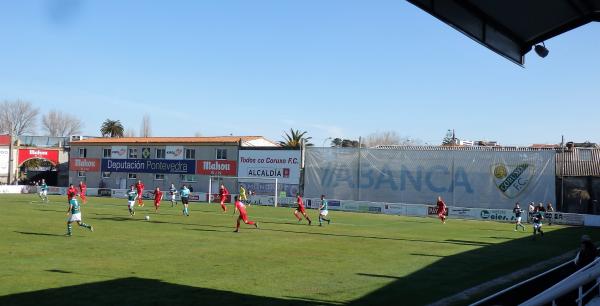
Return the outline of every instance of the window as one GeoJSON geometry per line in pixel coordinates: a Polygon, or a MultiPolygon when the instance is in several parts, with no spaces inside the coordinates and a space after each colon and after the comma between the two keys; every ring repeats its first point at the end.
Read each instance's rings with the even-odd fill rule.
{"type": "Polygon", "coordinates": [[[155,174],[155,180],[164,180],[164,174],[155,174]]]}
{"type": "Polygon", "coordinates": [[[185,149],[185,159],[195,159],[195,150],[193,149],[185,149]]]}
{"type": "Polygon", "coordinates": [[[165,149],[156,149],[156,158],[159,159],[165,159],[166,151],[165,149]]]}
{"type": "Polygon", "coordinates": [[[102,172],[102,178],[110,178],[111,172],[102,172]]]}
{"type": "Polygon", "coordinates": [[[182,174],[181,176],[181,180],[184,182],[196,182],[196,175],[182,174]]]}
{"type": "Polygon", "coordinates": [[[137,179],[137,174],[135,173],[128,173],[128,179],[137,179]]]}
{"type": "Polygon", "coordinates": [[[79,156],[85,158],[87,157],[87,149],[85,148],[79,148],[79,156]]]}
{"type": "Polygon", "coordinates": [[[77,175],[79,176],[77,177],[86,177],[86,175],[85,171],[78,171],[77,175]]]}
{"type": "Polygon", "coordinates": [[[103,158],[110,158],[111,156],[111,150],[110,148],[106,149],[108,148],[104,148],[103,151],[103,158]]]}
{"type": "Polygon", "coordinates": [[[137,148],[130,148],[129,151],[129,158],[137,158],[137,148]]]}
{"type": "Polygon", "coordinates": [[[216,159],[219,160],[226,160],[227,158],[227,149],[216,149],[216,159]]]}

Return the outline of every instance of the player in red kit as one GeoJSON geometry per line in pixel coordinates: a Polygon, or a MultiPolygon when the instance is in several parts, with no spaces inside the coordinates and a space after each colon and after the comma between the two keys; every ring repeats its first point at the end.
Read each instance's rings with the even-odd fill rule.
{"type": "Polygon", "coordinates": [[[250,221],[248,219],[245,205],[240,201],[238,200],[238,196],[234,197],[235,202],[235,206],[234,213],[234,215],[236,211],[239,211],[239,216],[237,220],[236,229],[234,232],[238,232],[239,230],[240,224],[240,220],[241,220],[246,224],[255,226],[255,228],[258,228],[258,224],[256,222],[250,221]]]}
{"type": "Polygon", "coordinates": [[[446,219],[446,215],[447,207],[443,200],[441,196],[438,196],[437,203],[437,210],[438,216],[442,222],[443,223],[445,224],[446,219]]]}
{"type": "Polygon", "coordinates": [[[226,199],[229,194],[229,192],[225,186],[223,185],[225,184],[221,184],[219,189],[220,203],[222,209],[225,213],[227,210],[227,208],[224,203],[225,203],[226,199]]]}
{"type": "Polygon", "coordinates": [[[156,187],[153,193],[154,195],[154,200],[155,212],[157,212],[160,206],[160,203],[163,197],[163,192],[159,190],[161,189],[158,187],[156,187]]]}
{"type": "Polygon", "coordinates": [[[143,207],[144,205],[142,198],[143,193],[144,189],[144,184],[140,181],[142,180],[138,180],[138,181],[135,185],[137,191],[138,199],[138,206],[143,207]]]}
{"type": "Polygon", "coordinates": [[[77,195],[78,194],[77,189],[72,185],[74,184],[70,184],[67,190],[68,203],[70,203],[71,199],[74,199],[77,195]]]}
{"type": "Polygon", "coordinates": [[[306,212],[302,197],[301,196],[300,194],[297,194],[297,207],[294,213],[295,216],[298,220],[299,223],[302,219],[302,216],[301,218],[300,214],[304,216],[308,222],[308,225],[312,225],[310,224],[312,223],[306,212]]]}
{"type": "Polygon", "coordinates": [[[80,195],[83,205],[87,203],[86,193],[87,187],[85,183],[86,182],[80,181],[79,185],[80,195]]]}

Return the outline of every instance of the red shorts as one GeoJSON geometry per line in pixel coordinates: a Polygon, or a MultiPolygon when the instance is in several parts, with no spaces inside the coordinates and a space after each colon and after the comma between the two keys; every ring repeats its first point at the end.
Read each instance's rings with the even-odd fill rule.
{"type": "Polygon", "coordinates": [[[240,213],[239,218],[243,220],[245,222],[249,221],[248,220],[247,214],[245,213],[240,213]]]}
{"type": "Polygon", "coordinates": [[[304,214],[305,213],[306,213],[305,207],[300,205],[299,205],[296,210],[304,214]]]}
{"type": "Polygon", "coordinates": [[[160,204],[160,199],[157,200],[156,198],[154,201],[154,205],[157,206],[161,205],[160,204]]]}
{"type": "Polygon", "coordinates": [[[438,217],[442,218],[445,217],[446,211],[447,210],[443,210],[438,213],[438,217]]]}

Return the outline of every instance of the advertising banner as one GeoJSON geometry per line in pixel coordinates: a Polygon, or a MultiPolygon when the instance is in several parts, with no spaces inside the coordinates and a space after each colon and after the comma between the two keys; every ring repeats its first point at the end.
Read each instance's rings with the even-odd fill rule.
{"type": "Polygon", "coordinates": [[[98,172],[100,169],[100,159],[94,158],[71,158],[70,162],[69,163],[69,170],[72,171],[77,171],[98,172]]]}
{"type": "Polygon", "coordinates": [[[18,164],[20,165],[24,162],[30,159],[38,158],[47,160],[51,162],[52,164],[57,165],[59,162],[58,158],[59,154],[58,155],[58,150],[51,150],[39,149],[19,149],[18,158],[18,164]]]}
{"type": "Polygon", "coordinates": [[[555,151],[531,150],[491,150],[390,149],[326,148],[310,148],[306,149],[304,190],[307,197],[318,197],[321,193],[337,199],[358,201],[416,203],[432,203],[438,196],[442,196],[448,206],[495,208],[512,208],[515,202],[555,202],[555,151]]]}
{"type": "Polygon", "coordinates": [[[236,161],[224,160],[197,160],[196,163],[196,173],[201,175],[222,176],[236,176],[237,168],[236,161]]]}
{"type": "Polygon", "coordinates": [[[65,195],[66,193],[67,188],[63,187],[59,187],[51,186],[52,187],[48,187],[48,194],[59,195],[65,195]]]}
{"type": "Polygon", "coordinates": [[[178,174],[195,174],[196,170],[195,167],[196,165],[194,160],[177,160],[155,159],[108,159],[102,159],[101,166],[101,172],[116,172],[139,173],[155,173],[178,174]]]}
{"type": "Polygon", "coordinates": [[[9,149],[0,148],[0,176],[4,176],[8,175],[9,170],[9,149]]]}
{"type": "Polygon", "coordinates": [[[165,154],[166,154],[165,158],[167,159],[176,160],[182,160],[184,157],[184,147],[182,146],[166,146],[165,154]]]}
{"type": "Polygon", "coordinates": [[[114,159],[126,159],[127,157],[128,152],[127,150],[127,146],[112,146],[111,149],[111,158],[114,159]]]}
{"type": "Polygon", "coordinates": [[[570,225],[579,226],[584,225],[584,215],[571,213],[565,213],[557,212],[549,213],[544,213],[544,218],[543,222],[547,224],[551,223],[556,224],[570,225]]]}
{"type": "Polygon", "coordinates": [[[299,184],[300,178],[300,170],[301,150],[239,150],[239,161],[238,176],[245,177],[270,178],[277,178],[279,184],[299,184]]]}
{"type": "Polygon", "coordinates": [[[105,188],[98,188],[97,193],[98,196],[101,197],[110,197],[112,196],[112,192],[111,189],[105,188]]]}

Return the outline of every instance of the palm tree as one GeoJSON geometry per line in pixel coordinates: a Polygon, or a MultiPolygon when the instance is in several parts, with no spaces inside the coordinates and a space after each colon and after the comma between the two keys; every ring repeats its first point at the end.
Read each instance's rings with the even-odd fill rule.
{"type": "Polygon", "coordinates": [[[279,145],[284,147],[298,149],[301,147],[303,140],[305,144],[307,146],[312,146],[314,145],[308,142],[313,137],[306,137],[304,136],[308,133],[305,131],[301,132],[297,130],[290,129],[290,135],[286,132],[284,136],[284,140],[279,142],[279,145]]]}
{"type": "Polygon", "coordinates": [[[112,138],[117,137],[123,137],[124,132],[124,128],[120,121],[118,120],[114,120],[106,119],[103,123],[100,130],[103,137],[107,137],[108,136],[112,138]]]}

